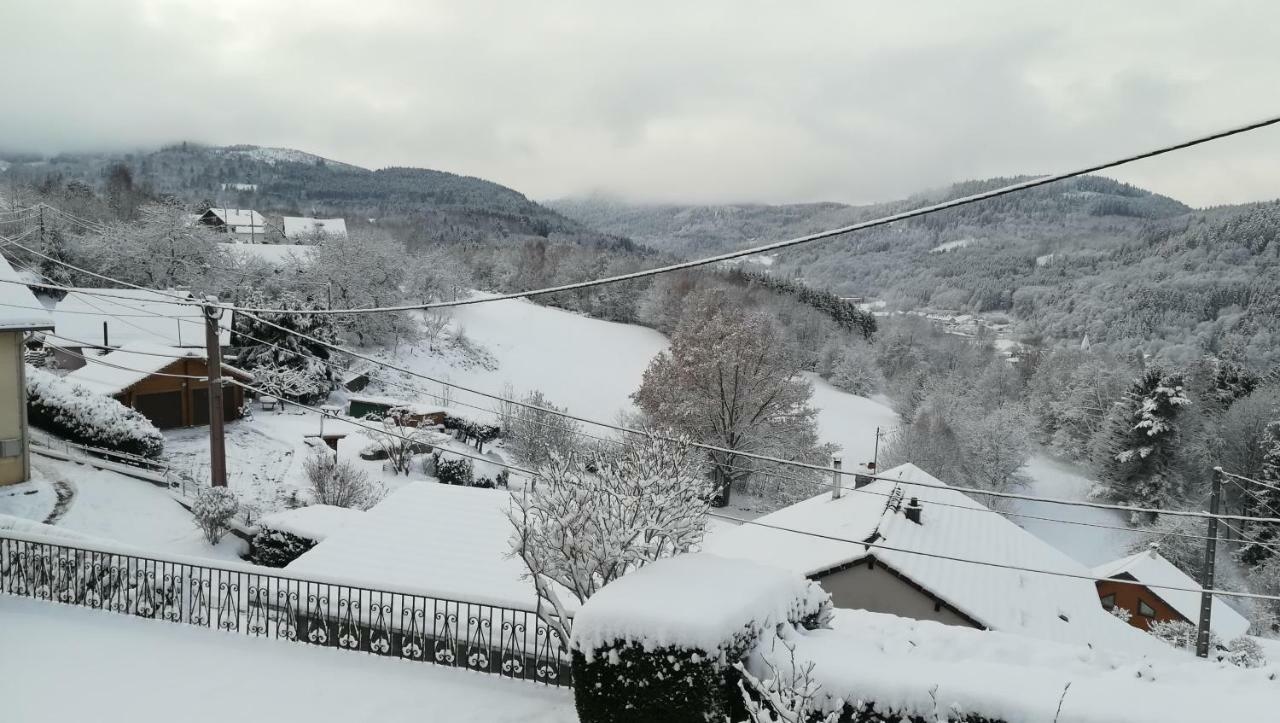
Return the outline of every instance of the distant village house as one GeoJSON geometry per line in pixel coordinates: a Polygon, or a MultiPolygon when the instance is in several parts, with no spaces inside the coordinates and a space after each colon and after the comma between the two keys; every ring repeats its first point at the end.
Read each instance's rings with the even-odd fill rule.
{"type": "Polygon", "coordinates": [[[264,243],[268,240],[266,223],[264,217],[255,210],[220,208],[210,208],[198,217],[197,222],[222,232],[234,235],[238,243],[264,243]]]}

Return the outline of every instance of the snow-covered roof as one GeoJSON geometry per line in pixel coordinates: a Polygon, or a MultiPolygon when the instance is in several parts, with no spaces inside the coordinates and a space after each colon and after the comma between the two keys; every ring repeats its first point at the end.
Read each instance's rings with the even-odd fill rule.
{"type": "MultiPolygon", "coordinates": [[[[1196,581],[1153,549],[1140,552],[1093,568],[1093,574],[1098,577],[1111,578],[1127,574],[1138,581],[1146,584],[1185,588],[1202,589],[1196,581]]],[[[1212,602],[1211,619],[1211,629],[1226,641],[1244,634],[1249,628],[1250,622],[1218,597],[1214,597],[1212,602]]],[[[1187,620],[1194,622],[1199,619],[1201,596],[1200,592],[1189,592],[1156,588],[1151,588],[1151,592],[1166,602],[1187,620]]]]}
{"type": "Polygon", "coordinates": [[[318,542],[325,540],[334,533],[363,518],[365,511],[329,505],[318,504],[276,512],[260,518],[258,522],[259,527],[285,532],[318,542]]]}
{"type": "Polygon", "coordinates": [[[170,365],[180,358],[203,359],[205,355],[201,351],[141,342],[135,342],[91,359],[84,366],[69,373],[63,378],[77,383],[96,393],[111,396],[123,391],[170,365]]]}
{"type": "Polygon", "coordinates": [[[322,236],[347,237],[347,231],[345,219],[341,218],[322,219],[310,217],[290,217],[283,217],[284,234],[286,238],[294,238],[315,235],[322,236]]]}
{"type": "Polygon", "coordinates": [[[916,553],[928,553],[1006,565],[1088,576],[1089,569],[962,493],[951,489],[911,463],[881,473],[884,478],[857,490],[846,490],[838,500],[823,494],[759,518],[758,522],[831,537],[872,542],[896,549],[878,549],[748,524],[709,535],[703,549],[714,554],[760,560],[814,577],[871,556],[987,628],[1065,641],[1134,644],[1146,635],[1103,611],[1092,581],[960,562],[916,553]],[[913,496],[922,504],[922,525],[908,520],[902,511],[913,496]],[[890,509],[886,504],[896,488],[901,490],[901,505],[890,509]],[[944,487],[922,487],[911,482],[944,487]]]}
{"type": "Polygon", "coordinates": [[[511,500],[509,492],[420,481],[406,485],[289,564],[286,568],[290,574],[360,579],[386,585],[388,589],[406,588],[429,591],[442,598],[530,609],[537,601],[532,583],[520,578],[526,571],[520,559],[508,557],[512,527],[507,515],[511,500]]]}
{"type": "Polygon", "coordinates": [[[0,255],[0,330],[7,331],[46,329],[53,328],[52,317],[27,286],[23,285],[23,280],[4,257],[0,255]]]}
{"type": "MultiPolygon", "coordinates": [[[[107,344],[113,347],[136,342],[182,347],[205,347],[204,315],[199,307],[180,303],[173,298],[195,299],[189,292],[128,289],[85,289],[71,291],[53,309],[54,333],[64,339],[50,339],[49,343],[55,346],[73,347],[78,345],[66,338],[94,345],[103,345],[103,324],[107,325],[107,344]]],[[[224,313],[220,321],[220,344],[230,344],[232,313],[224,313]]]]}
{"type": "Polygon", "coordinates": [[[310,261],[316,247],[307,245],[291,244],[256,244],[234,243],[220,243],[219,246],[240,262],[259,261],[275,266],[281,266],[288,262],[306,263],[310,261]]]}
{"type": "Polygon", "coordinates": [[[207,213],[211,213],[228,226],[239,227],[258,227],[256,232],[261,233],[261,227],[265,227],[265,218],[255,210],[222,208],[210,208],[207,213]]]}
{"type": "MultiPolygon", "coordinates": [[[[67,374],[64,378],[77,383],[96,393],[111,396],[126,390],[155,373],[160,372],[180,358],[206,360],[204,349],[180,348],[142,342],[134,342],[97,356],[85,355],[89,358],[84,366],[67,374]]],[[[249,373],[227,364],[222,364],[224,372],[246,379],[253,379],[249,373]]]]}
{"type": "MultiPolygon", "coordinates": [[[[879,710],[891,709],[904,720],[955,720],[960,712],[983,720],[1159,723],[1273,718],[1280,703],[1280,687],[1274,663],[1253,670],[1199,659],[1189,652],[1163,645],[1140,655],[1100,648],[1051,642],[863,611],[837,610],[830,630],[803,631],[789,636],[797,667],[812,664],[813,681],[819,685],[818,706],[827,710],[837,709],[835,699],[876,701],[879,710]],[[956,716],[939,715],[955,709],[956,716]]],[[[791,650],[777,644],[748,665],[791,664],[791,650]]]]}

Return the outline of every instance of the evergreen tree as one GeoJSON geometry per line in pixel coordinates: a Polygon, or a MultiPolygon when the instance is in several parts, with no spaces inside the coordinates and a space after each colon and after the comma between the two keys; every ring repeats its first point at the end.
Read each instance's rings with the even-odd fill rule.
{"type": "Polygon", "coordinates": [[[336,338],[331,316],[290,313],[286,310],[316,309],[324,306],[318,301],[286,293],[277,298],[269,299],[255,292],[241,302],[244,307],[286,309],[274,313],[235,314],[233,344],[240,348],[239,363],[249,370],[292,370],[300,373],[306,383],[293,385],[299,397],[312,398],[322,397],[335,388],[338,376],[331,362],[330,348],[277,328],[271,324],[333,344],[336,338]]]}
{"type": "Polygon", "coordinates": [[[1178,442],[1176,421],[1181,411],[1191,403],[1185,392],[1183,375],[1152,367],[1136,380],[1110,420],[1110,437],[1102,464],[1102,475],[1110,497],[1120,502],[1143,506],[1168,507],[1180,502],[1185,491],[1179,477],[1172,470],[1178,442]]]}
{"type": "MultiPolygon", "coordinates": [[[[1262,517],[1277,517],[1275,510],[1280,509],[1280,419],[1268,425],[1264,442],[1266,450],[1262,467],[1261,480],[1271,487],[1256,489],[1256,496],[1248,495],[1244,497],[1246,515],[1262,517]]],[[[1253,568],[1275,555],[1273,546],[1280,537],[1280,525],[1273,523],[1252,523],[1247,530],[1248,543],[1242,547],[1239,554],[1241,562],[1253,568]]]]}

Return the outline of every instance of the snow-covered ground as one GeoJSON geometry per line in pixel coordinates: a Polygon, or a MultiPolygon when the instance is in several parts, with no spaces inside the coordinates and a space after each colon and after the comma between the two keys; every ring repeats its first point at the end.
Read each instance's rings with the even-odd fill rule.
{"type": "MultiPolygon", "coordinates": [[[[1087,524],[1066,524],[1022,517],[1011,518],[1020,526],[1087,566],[1093,567],[1128,554],[1128,545],[1134,540],[1134,533],[1088,526],[1097,525],[1124,527],[1127,523],[1125,515],[1119,511],[1033,501],[1013,500],[1008,505],[1009,511],[1031,516],[1073,521],[1087,524]]],[[[1042,454],[1036,454],[1022,470],[1032,480],[1025,493],[1036,496],[1084,501],[1095,482],[1084,475],[1083,471],[1073,465],[1052,459],[1042,454]]]]}
{"type": "Polygon", "coordinates": [[[238,560],[244,543],[230,534],[215,547],[209,546],[189,514],[165,489],[128,476],[83,465],[32,455],[33,481],[22,486],[41,491],[34,495],[0,496],[0,513],[41,521],[52,511],[52,505],[30,505],[26,500],[41,497],[47,501],[57,499],[51,490],[54,483],[62,482],[69,486],[73,494],[55,525],[93,536],[156,552],[238,560]]]}
{"type": "Polygon", "coordinates": [[[536,723],[572,723],[577,720],[570,692],[494,676],[270,639],[252,639],[223,632],[38,601],[0,596],[0,638],[5,644],[0,660],[0,720],[27,723],[63,723],[70,720],[118,723],[222,722],[243,717],[272,721],[344,721],[486,723],[529,721],[536,723]]]}

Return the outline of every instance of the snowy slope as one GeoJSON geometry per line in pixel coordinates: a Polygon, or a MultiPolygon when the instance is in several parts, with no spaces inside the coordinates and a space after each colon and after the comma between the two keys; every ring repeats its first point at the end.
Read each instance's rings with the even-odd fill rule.
{"type": "MultiPolygon", "coordinates": [[[[603,321],[518,300],[459,307],[454,314],[454,325],[493,354],[498,368],[490,370],[479,367],[457,369],[439,356],[418,355],[399,358],[400,363],[418,371],[498,394],[508,382],[520,393],[540,389],[555,405],[567,407],[571,412],[603,421],[614,422],[619,411],[634,409],[628,395],[638,388],[643,372],[652,357],[667,347],[667,339],[658,332],[641,327],[603,321]]],[[[492,407],[492,401],[470,395],[460,395],[462,401],[492,407]]]]}

